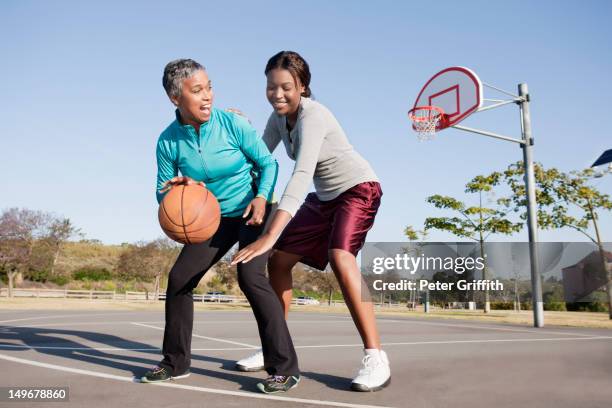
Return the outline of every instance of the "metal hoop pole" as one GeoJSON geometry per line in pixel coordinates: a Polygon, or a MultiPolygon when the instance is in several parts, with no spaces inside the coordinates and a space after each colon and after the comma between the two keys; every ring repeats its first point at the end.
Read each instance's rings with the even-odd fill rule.
{"type": "Polygon", "coordinates": [[[519,104],[520,108],[522,134],[524,142],[522,145],[527,199],[528,231],[529,240],[532,292],[532,296],[534,327],[543,327],[544,323],[541,278],[539,270],[539,262],[537,242],[537,221],[534,168],[532,154],[533,139],[531,131],[531,122],[529,106],[529,97],[527,84],[518,84],[519,94],[522,99],[519,104]]]}

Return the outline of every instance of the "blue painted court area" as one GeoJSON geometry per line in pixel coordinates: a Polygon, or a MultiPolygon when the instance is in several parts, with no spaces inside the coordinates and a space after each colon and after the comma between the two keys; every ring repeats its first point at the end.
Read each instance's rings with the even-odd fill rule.
{"type": "MultiPolygon", "coordinates": [[[[362,354],[360,341],[352,321],[347,315],[297,312],[290,315],[289,325],[300,360],[302,380],[298,388],[279,396],[264,395],[257,391],[256,384],[266,373],[245,373],[234,370],[234,361],[251,354],[259,345],[256,323],[249,311],[198,311],[195,315],[191,377],[161,384],[140,384],[136,378],[161,360],[160,349],[164,325],[163,312],[119,311],[110,312],[32,311],[0,312],[0,368],[4,374],[1,387],[69,387],[69,401],[48,406],[127,407],[241,407],[246,405],[258,407],[304,407],[325,406],[348,407],[531,407],[610,407],[612,394],[612,331],[604,329],[543,328],[447,320],[380,317],[378,321],[385,349],[391,359],[392,381],[387,389],[374,393],[357,393],[349,390],[350,381],[359,367],[362,354]]],[[[1,406],[47,406],[39,403],[12,404],[0,401],[1,406]]]]}

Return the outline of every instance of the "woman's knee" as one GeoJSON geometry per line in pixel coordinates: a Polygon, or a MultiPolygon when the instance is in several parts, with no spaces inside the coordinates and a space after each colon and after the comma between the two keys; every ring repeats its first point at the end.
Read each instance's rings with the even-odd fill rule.
{"type": "Polygon", "coordinates": [[[270,275],[277,274],[283,274],[290,273],[291,270],[299,260],[300,256],[282,251],[274,249],[268,260],[268,270],[270,275]]]}
{"type": "Polygon", "coordinates": [[[282,263],[282,257],[280,257],[277,250],[273,250],[269,258],[267,263],[268,271],[275,271],[279,270],[282,263]]]}
{"type": "Polygon", "coordinates": [[[339,269],[347,269],[348,267],[352,267],[356,264],[356,260],[355,256],[351,253],[347,251],[340,249],[328,249],[328,258],[331,265],[334,270],[339,269]]]}
{"type": "Polygon", "coordinates": [[[171,270],[168,276],[167,292],[167,296],[175,296],[182,293],[187,293],[193,290],[198,284],[203,274],[202,272],[198,273],[194,275],[183,270],[175,266],[171,270]],[[189,276],[193,276],[190,279],[189,276]]]}
{"type": "Polygon", "coordinates": [[[328,252],[328,258],[333,271],[338,281],[343,286],[351,282],[355,279],[355,275],[361,275],[355,257],[352,253],[339,249],[330,249],[328,252]]]}
{"type": "Polygon", "coordinates": [[[237,278],[240,289],[245,293],[253,287],[259,287],[263,284],[268,285],[268,280],[265,274],[265,263],[261,262],[252,262],[252,261],[245,264],[243,263],[238,264],[237,271],[237,278]]]}

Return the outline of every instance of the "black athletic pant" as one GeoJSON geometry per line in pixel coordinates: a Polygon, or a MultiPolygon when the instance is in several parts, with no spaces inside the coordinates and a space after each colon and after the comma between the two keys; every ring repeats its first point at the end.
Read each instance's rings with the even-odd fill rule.
{"type": "MultiPolygon", "coordinates": [[[[192,292],[208,269],[221,259],[237,241],[242,248],[255,241],[263,231],[264,226],[247,226],[243,217],[222,217],[218,232],[209,240],[200,244],[185,245],[170,272],[165,304],[165,317],[166,321],[163,344],[164,359],[159,365],[168,369],[172,375],[180,375],[190,368],[191,356],[191,344],[194,312],[192,292]]],[[[269,253],[254,258],[246,264],[238,263],[238,283],[249,302],[256,318],[263,351],[266,370],[270,375],[299,375],[297,358],[284,316],[282,307],[265,274],[265,269],[269,253]]],[[[271,209],[269,204],[265,216],[269,217],[271,209]]]]}

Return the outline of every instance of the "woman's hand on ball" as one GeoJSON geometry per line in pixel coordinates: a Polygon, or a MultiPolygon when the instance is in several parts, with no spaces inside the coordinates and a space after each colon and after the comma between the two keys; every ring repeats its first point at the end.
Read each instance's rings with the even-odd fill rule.
{"type": "Polygon", "coordinates": [[[246,225],[261,225],[263,221],[265,215],[266,207],[266,200],[262,197],[255,197],[249,204],[246,208],[244,212],[242,217],[245,218],[251,213],[251,217],[246,223],[246,225]]]}
{"type": "Polygon", "coordinates": [[[185,176],[177,176],[165,182],[162,186],[160,193],[163,193],[169,190],[176,185],[193,185],[198,184],[204,187],[206,187],[205,183],[201,181],[196,181],[189,177],[185,176]]]}

